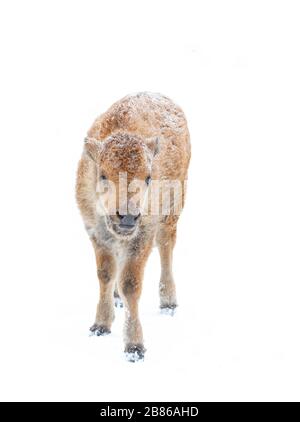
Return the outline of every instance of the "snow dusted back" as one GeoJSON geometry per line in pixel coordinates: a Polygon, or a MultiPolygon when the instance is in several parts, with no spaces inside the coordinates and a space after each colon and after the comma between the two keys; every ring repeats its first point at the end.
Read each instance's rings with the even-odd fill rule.
{"type": "Polygon", "coordinates": [[[0,332],[0,400],[96,401],[299,400],[300,354],[299,328],[300,252],[299,146],[300,50],[299,3],[262,0],[249,2],[229,1],[115,1],[17,1],[0,3],[1,77],[1,207],[0,332]],[[159,314],[158,286],[160,274],[158,251],[154,249],[147,264],[140,306],[140,314],[147,351],[144,362],[130,364],[124,359],[122,341],[123,309],[117,309],[111,336],[88,337],[97,304],[98,285],[94,255],[75,202],[75,175],[86,132],[96,117],[122,96],[139,91],[162,92],[182,108],[187,118],[191,136],[192,153],[186,204],[178,225],[178,243],[175,248],[174,271],[179,307],[174,316],[159,314]]]}

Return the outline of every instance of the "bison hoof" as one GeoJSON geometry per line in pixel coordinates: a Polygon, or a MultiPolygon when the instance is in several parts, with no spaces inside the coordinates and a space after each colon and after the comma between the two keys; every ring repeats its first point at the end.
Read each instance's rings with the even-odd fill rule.
{"type": "Polygon", "coordinates": [[[123,303],[120,297],[115,297],[114,299],[114,303],[116,308],[123,308],[123,303]]]}
{"type": "Polygon", "coordinates": [[[176,304],[170,304],[166,305],[162,305],[160,306],[160,310],[161,314],[167,315],[174,316],[176,309],[178,305],[176,304]]]}
{"type": "Polygon", "coordinates": [[[125,356],[127,361],[130,362],[134,362],[143,361],[146,350],[143,345],[139,344],[137,345],[127,345],[125,348],[125,356]]]}
{"type": "Polygon", "coordinates": [[[110,329],[102,325],[95,324],[91,327],[90,328],[90,335],[102,336],[107,335],[111,333],[110,329]]]}

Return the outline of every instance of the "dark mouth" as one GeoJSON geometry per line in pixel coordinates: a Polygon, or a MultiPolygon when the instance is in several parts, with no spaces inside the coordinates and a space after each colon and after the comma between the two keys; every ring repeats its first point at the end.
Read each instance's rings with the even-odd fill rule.
{"type": "Polygon", "coordinates": [[[106,221],[108,228],[120,236],[124,236],[124,237],[132,235],[135,231],[137,227],[137,225],[131,226],[133,225],[119,224],[114,224],[109,217],[105,219],[107,220],[106,221]]]}
{"type": "Polygon", "coordinates": [[[133,234],[136,228],[136,226],[123,225],[119,225],[113,224],[113,230],[119,235],[125,236],[129,236],[129,235],[133,234]]]}
{"type": "Polygon", "coordinates": [[[118,225],[118,227],[122,230],[133,231],[135,228],[135,226],[128,225],[122,224],[118,225]]]}

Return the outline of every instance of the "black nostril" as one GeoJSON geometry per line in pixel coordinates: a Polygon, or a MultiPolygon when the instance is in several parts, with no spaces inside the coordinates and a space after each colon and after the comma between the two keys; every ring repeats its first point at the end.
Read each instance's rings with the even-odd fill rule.
{"type": "Polygon", "coordinates": [[[134,220],[138,220],[140,218],[141,214],[140,212],[139,215],[138,213],[135,217],[134,215],[134,220]]]}
{"type": "Polygon", "coordinates": [[[116,214],[121,221],[124,216],[119,213],[119,211],[116,211],[116,214]]]}

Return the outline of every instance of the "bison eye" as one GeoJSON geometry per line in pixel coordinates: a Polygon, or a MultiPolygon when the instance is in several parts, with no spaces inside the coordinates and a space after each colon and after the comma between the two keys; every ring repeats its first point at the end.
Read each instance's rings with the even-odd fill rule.
{"type": "Polygon", "coordinates": [[[100,178],[100,180],[107,180],[107,177],[105,175],[101,175],[100,178]]]}
{"type": "Polygon", "coordinates": [[[151,180],[151,176],[148,176],[145,180],[145,181],[148,186],[151,180]]]}

